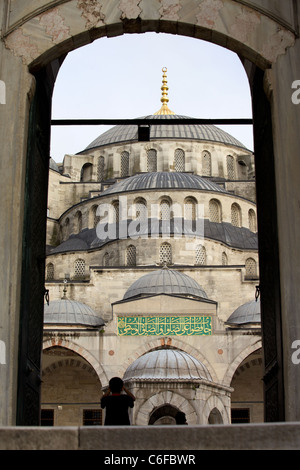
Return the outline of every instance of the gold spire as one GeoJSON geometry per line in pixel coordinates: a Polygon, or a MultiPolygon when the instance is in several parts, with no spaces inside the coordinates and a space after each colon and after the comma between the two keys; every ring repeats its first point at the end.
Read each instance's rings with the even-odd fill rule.
{"type": "Polygon", "coordinates": [[[167,69],[165,66],[162,70],[163,74],[162,84],[163,82],[163,84],[161,88],[162,92],[162,97],[161,99],[162,105],[159,111],[153,114],[158,115],[174,115],[175,113],[171,111],[168,107],[167,103],[169,102],[168,94],[167,77],[167,69]]]}

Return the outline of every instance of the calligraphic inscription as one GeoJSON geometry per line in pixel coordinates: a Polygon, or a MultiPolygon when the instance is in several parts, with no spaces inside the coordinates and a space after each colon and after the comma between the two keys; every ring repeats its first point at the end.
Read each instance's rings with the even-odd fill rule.
{"type": "Polygon", "coordinates": [[[127,316],[118,317],[118,336],[150,336],[173,335],[177,336],[208,335],[212,335],[211,316],[127,316]]]}

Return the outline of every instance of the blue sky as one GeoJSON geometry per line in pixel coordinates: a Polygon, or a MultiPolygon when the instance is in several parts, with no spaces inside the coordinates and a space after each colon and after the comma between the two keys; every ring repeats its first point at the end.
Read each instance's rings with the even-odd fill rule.
{"type": "MultiPolygon", "coordinates": [[[[237,55],[228,50],[207,42],[191,38],[166,34],[146,33],[137,35],[125,35],[112,38],[102,38],[89,45],[76,50],[68,55],[60,70],[54,89],[52,115],[52,119],[67,118],[126,118],[130,119],[152,114],[160,109],[161,103],[162,67],[168,67],[169,108],[177,114],[197,118],[252,118],[252,112],[250,91],[247,76],[237,55]]],[[[52,127],[51,156],[57,162],[61,162],[65,154],[74,154],[82,150],[101,133],[109,128],[104,126],[90,127],[52,127]]],[[[253,149],[252,126],[219,126],[241,141],[248,149],[253,149]]]]}

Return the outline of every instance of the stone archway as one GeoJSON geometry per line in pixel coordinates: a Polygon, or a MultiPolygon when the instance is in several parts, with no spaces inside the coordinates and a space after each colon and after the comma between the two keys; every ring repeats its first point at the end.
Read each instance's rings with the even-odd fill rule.
{"type": "MultiPolygon", "coordinates": [[[[41,341],[44,262],[45,221],[49,146],[51,95],[56,74],[65,54],[100,37],[152,31],[183,35],[207,40],[226,47],[239,54],[247,70],[252,87],[257,178],[258,219],[260,242],[262,308],[266,350],[266,402],[273,401],[266,420],[284,420],[283,389],[283,359],[287,370],[285,377],[289,386],[285,391],[285,401],[295,402],[299,374],[293,373],[288,348],[297,333],[298,278],[298,273],[295,253],[290,253],[284,247],[297,246],[298,225],[291,210],[287,211],[284,202],[286,194],[298,201],[298,166],[296,172],[292,161],[297,155],[299,144],[297,125],[299,118],[291,103],[287,82],[293,83],[294,73],[300,73],[300,68],[295,18],[282,7],[276,13],[255,3],[251,6],[235,0],[204,0],[196,4],[191,0],[176,0],[172,3],[162,0],[115,2],[107,1],[58,0],[50,3],[41,1],[40,8],[34,9],[26,2],[12,4],[9,11],[5,5],[1,11],[3,22],[1,80],[7,84],[6,108],[2,118],[1,137],[3,143],[3,155],[9,155],[8,163],[3,165],[3,185],[0,191],[1,200],[6,201],[2,226],[0,230],[0,244],[6,248],[1,254],[1,264],[7,267],[0,289],[3,310],[9,312],[3,321],[2,332],[7,354],[7,367],[2,370],[1,391],[7,404],[0,415],[2,423],[36,424],[36,412],[34,407],[26,408],[25,395],[31,403],[38,403],[39,359],[41,341]],[[281,112],[285,106],[290,119],[291,124],[282,121],[281,112]],[[286,348],[282,347],[281,321],[285,337],[286,348]],[[18,379],[20,393],[17,408],[16,389],[18,379]],[[285,318],[281,318],[281,305],[285,306],[285,318]],[[273,129],[275,133],[275,161],[272,134],[273,129]],[[290,136],[288,147],[285,143],[285,133],[290,136]],[[291,157],[288,163],[282,157],[287,154],[291,157]],[[18,376],[10,374],[10,370],[18,370],[18,376]],[[21,188],[11,193],[6,188],[21,188]],[[15,207],[13,215],[6,207],[15,207]],[[288,319],[294,310],[293,323],[288,319]],[[16,348],[20,330],[21,341],[16,348]],[[282,251],[279,264],[279,245],[282,251]],[[278,174],[283,175],[282,180],[278,181],[278,174]],[[264,90],[269,90],[268,100],[264,90]],[[269,170],[267,176],[264,170],[267,166],[269,170]],[[33,251],[27,249],[30,242],[33,251]]],[[[290,418],[300,413],[287,406],[290,418]]]]}

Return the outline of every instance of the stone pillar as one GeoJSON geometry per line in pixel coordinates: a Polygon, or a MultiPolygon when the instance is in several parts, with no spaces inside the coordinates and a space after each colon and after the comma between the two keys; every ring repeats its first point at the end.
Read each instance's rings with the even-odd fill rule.
{"type": "Polygon", "coordinates": [[[0,302],[1,306],[0,317],[0,425],[7,426],[15,424],[16,417],[18,358],[18,348],[22,254],[23,223],[26,162],[28,117],[30,100],[34,90],[34,79],[28,72],[27,67],[23,64],[21,59],[16,57],[0,42],[0,82],[5,85],[5,100],[3,95],[0,106],[0,140],[1,144],[0,163],[1,182],[0,187],[0,221],[0,302]]]}

